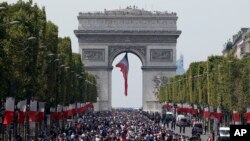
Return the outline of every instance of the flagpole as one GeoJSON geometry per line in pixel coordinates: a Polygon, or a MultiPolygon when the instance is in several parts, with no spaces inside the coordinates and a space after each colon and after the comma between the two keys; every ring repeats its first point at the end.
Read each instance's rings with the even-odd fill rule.
{"type": "Polygon", "coordinates": [[[1,109],[0,113],[1,117],[0,116],[1,120],[1,127],[0,132],[2,141],[4,138],[4,123],[3,125],[4,117],[4,109],[5,111],[4,106],[4,100],[2,97],[0,103],[1,108],[0,111],[1,109]]]}

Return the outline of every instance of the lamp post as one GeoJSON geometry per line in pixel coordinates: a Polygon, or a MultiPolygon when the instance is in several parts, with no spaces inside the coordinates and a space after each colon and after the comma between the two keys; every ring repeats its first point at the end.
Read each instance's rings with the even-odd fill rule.
{"type": "MultiPolygon", "coordinates": [[[[20,44],[21,42],[23,46],[26,42],[27,43],[27,47],[26,47],[21,50],[16,50],[16,48],[14,49],[16,53],[17,52],[24,52],[25,55],[27,53],[25,53],[29,48],[30,50],[29,42],[30,42],[36,39],[36,37],[32,36],[28,36],[26,39],[19,43],[18,41],[17,43],[20,44]]],[[[14,137],[16,135],[17,131],[16,132],[17,124],[17,120],[16,118],[18,110],[19,109],[15,108],[14,117],[13,123],[12,126],[13,132],[11,134],[13,133],[14,137]]],[[[1,27],[6,26],[17,24],[23,23],[19,21],[12,21],[6,24],[2,24],[0,25],[1,27]]],[[[15,60],[13,58],[11,54],[10,57],[9,61],[10,60],[11,60],[11,64],[15,64],[15,60]]],[[[9,37],[5,37],[7,40],[8,38],[10,42],[16,43],[16,42],[13,41],[15,40],[10,40],[13,38],[9,37]]],[[[14,83],[10,83],[10,94],[12,94],[12,84],[14,83]]],[[[12,65],[10,65],[9,68],[12,68],[12,66],[14,71],[15,70],[17,69],[12,65]]],[[[10,137],[9,139],[11,140],[11,135],[9,135],[10,137]]],[[[11,82],[14,80],[8,80],[11,82]]],[[[12,71],[12,69],[8,71],[12,72],[10,71],[12,71]]],[[[0,9],[4,9],[5,8],[0,8],[0,9]]],[[[31,66],[29,65],[31,64],[27,65],[27,66],[31,66]]],[[[29,86],[31,85],[33,84],[29,84],[29,86]]],[[[28,34],[30,35],[29,32],[28,34]]],[[[30,53],[29,51],[28,53],[30,53]]],[[[33,53],[32,51],[31,53],[33,53]]],[[[19,57],[18,59],[20,59],[19,57]]],[[[5,65],[7,65],[6,63],[5,65]]],[[[10,79],[9,77],[8,79],[10,79]]],[[[34,80],[34,77],[33,78],[34,80]]],[[[16,107],[16,104],[15,105],[16,107]]]]}
{"type": "MultiPolygon", "coordinates": [[[[35,62],[32,62],[34,61],[33,59],[30,61],[33,61],[29,64],[28,65],[28,70],[31,70],[31,82],[29,82],[28,86],[27,90],[28,89],[27,101],[27,105],[26,120],[26,128],[27,134],[26,132],[27,136],[26,134],[27,138],[27,140],[30,140],[30,129],[29,118],[30,106],[30,102],[33,97],[34,88],[33,84],[34,85],[35,80],[34,80],[36,76],[35,76],[33,71],[32,73],[32,68],[30,68],[35,66],[33,66],[35,62]]],[[[31,37],[28,37],[27,41],[33,42],[32,41],[37,39],[37,38],[33,36],[29,36],[31,37]]],[[[28,46],[25,50],[25,51],[31,48],[29,47],[31,46],[28,46]]],[[[32,56],[34,52],[31,52],[31,54],[32,56]]]]}
{"type": "Polygon", "coordinates": [[[1,5],[0,10],[5,10],[7,8],[2,6],[1,5]]]}
{"type": "Polygon", "coordinates": [[[14,138],[17,137],[17,129],[18,125],[17,127],[18,118],[18,114],[20,109],[17,107],[17,101],[15,101],[14,109],[14,113],[13,124],[13,136],[14,138]]]}

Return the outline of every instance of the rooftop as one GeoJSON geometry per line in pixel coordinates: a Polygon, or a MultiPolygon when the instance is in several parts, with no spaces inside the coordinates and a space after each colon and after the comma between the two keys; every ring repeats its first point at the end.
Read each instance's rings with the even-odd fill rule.
{"type": "Polygon", "coordinates": [[[164,11],[165,12],[157,11],[149,11],[142,9],[140,9],[136,6],[129,6],[123,9],[108,10],[104,9],[104,11],[90,12],[81,12],[80,11],[79,16],[94,15],[96,16],[97,15],[103,15],[101,16],[106,15],[139,15],[156,16],[156,15],[159,16],[176,16],[176,13],[172,12],[168,13],[170,12],[164,11]]]}

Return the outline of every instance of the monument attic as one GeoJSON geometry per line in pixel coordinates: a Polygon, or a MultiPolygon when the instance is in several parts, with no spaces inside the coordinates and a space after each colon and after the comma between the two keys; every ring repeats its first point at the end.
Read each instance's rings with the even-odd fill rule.
{"type": "Polygon", "coordinates": [[[164,77],[167,78],[174,76],[176,72],[176,47],[177,39],[181,33],[181,31],[177,29],[176,20],[177,22],[177,17],[176,13],[160,12],[153,12],[139,9],[135,8],[130,8],[115,10],[100,12],[95,12],[79,13],[78,18],[79,23],[78,28],[74,32],[78,39],[79,45],[79,51],[83,62],[87,71],[95,75],[97,80],[98,94],[99,99],[95,106],[95,110],[100,111],[111,110],[111,97],[112,93],[111,89],[112,83],[112,61],[120,54],[126,52],[132,53],[139,57],[142,63],[142,78],[143,76],[142,85],[143,90],[142,97],[142,105],[144,111],[161,111],[161,105],[154,94],[155,86],[154,78],[164,77]]]}

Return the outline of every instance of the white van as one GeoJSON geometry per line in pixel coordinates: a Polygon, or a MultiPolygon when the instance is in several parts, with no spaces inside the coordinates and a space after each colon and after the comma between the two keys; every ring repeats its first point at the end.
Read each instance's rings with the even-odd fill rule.
{"type": "Polygon", "coordinates": [[[180,121],[181,118],[185,118],[185,116],[183,115],[177,115],[176,118],[176,122],[180,121]]]}
{"type": "Polygon", "coordinates": [[[219,136],[218,140],[221,141],[229,141],[230,139],[230,128],[228,127],[220,127],[219,130],[219,136]]]}
{"type": "Polygon", "coordinates": [[[179,126],[188,126],[189,125],[188,122],[188,118],[183,115],[177,115],[176,120],[176,125],[179,126]]]}
{"type": "Polygon", "coordinates": [[[174,117],[174,113],[172,112],[167,111],[166,114],[166,116],[170,117],[174,117]]]}

